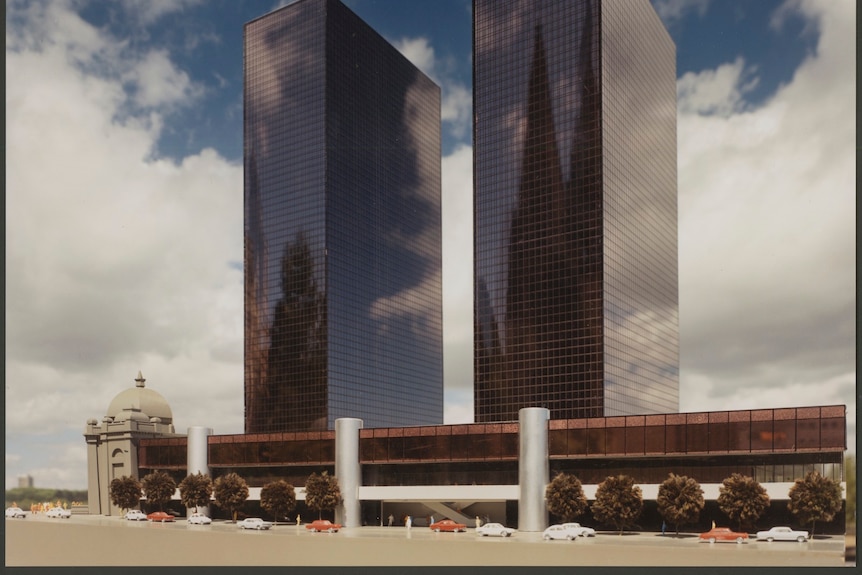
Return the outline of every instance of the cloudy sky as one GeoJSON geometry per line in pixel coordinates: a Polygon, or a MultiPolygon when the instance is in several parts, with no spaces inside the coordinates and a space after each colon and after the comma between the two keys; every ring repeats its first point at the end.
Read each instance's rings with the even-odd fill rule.
{"type": "MultiPolygon", "coordinates": [[[[278,0],[7,0],[6,29],[6,486],[28,472],[39,487],[86,487],[85,421],[103,416],[112,397],[133,384],[138,371],[171,403],[178,432],[192,425],[209,425],[219,434],[243,431],[242,169],[242,24],[275,8],[278,0]]],[[[847,404],[851,449],[855,450],[855,83],[855,2],[851,0],[652,0],[677,45],[681,411],[691,411],[838,404],[847,404]]],[[[349,6],[441,85],[443,96],[443,195],[446,424],[472,421],[472,261],[465,247],[472,244],[470,1],[466,0],[345,0],[349,6]]]]}

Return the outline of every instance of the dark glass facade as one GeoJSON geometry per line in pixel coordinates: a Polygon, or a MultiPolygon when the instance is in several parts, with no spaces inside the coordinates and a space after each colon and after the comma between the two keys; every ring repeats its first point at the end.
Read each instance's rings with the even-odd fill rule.
{"type": "Polygon", "coordinates": [[[520,407],[547,406],[553,419],[673,412],[678,410],[678,340],[675,46],[647,0],[538,0],[529,4],[513,0],[474,0],[474,39],[475,421],[484,422],[515,420],[520,407]]]}
{"type": "Polygon", "coordinates": [[[338,417],[360,417],[367,427],[442,423],[443,411],[440,173],[440,89],[338,0],[301,0],[246,24],[244,37],[245,265],[245,428],[249,433],[331,429],[338,417]]]}
{"type": "MultiPolygon", "coordinates": [[[[844,481],[843,457],[846,446],[846,406],[836,406],[623,416],[553,420],[548,423],[548,450],[552,475],[559,471],[575,474],[583,483],[600,483],[607,475],[628,474],[641,484],[659,484],[671,473],[691,476],[701,483],[719,483],[734,472],[750,476],[761,482],[791,482],[813,469],[835,480],[844,481]]],[[[470,424],[360,429],[359,456],[364,485],[415,485],[478,484],[511,485],[518,483],[519,426],[517,422],[486,424],[470,424]]],[[[208,440],[208,461],[215,477],[230,471],[240,473],[254,488],[276,479],[288,479],[301,486],[310,473],[326,469],[333,473],[335,457],[335,435],[334,431],[210,436],[208,440]]],[[[186,466],[187,440],[183,438],[142,439],[137,453],[141,475],[157,469],[176,472],[182,478],[186,466]]]]}

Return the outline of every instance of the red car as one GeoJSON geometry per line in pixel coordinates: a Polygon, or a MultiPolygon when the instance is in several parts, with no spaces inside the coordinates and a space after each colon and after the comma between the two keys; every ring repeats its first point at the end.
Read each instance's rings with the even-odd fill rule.
{"type": "Polygon", "coordinates": [[[699,534],[699,542],[707,541],[710,543],[714,543],[717,541],[721,541],[741,543],[747,542],[749,537],[747,533],[734,532],[730,528],[724,527],[713,527],[710,531],[699,534]]]}
{"type": "Polygon", "coordinates": [[[306,529],[308,529],[312,532],[327,532],[331,533],[338,532],[338,530],[342,528],[342,525],[333,523],[327,520],[315,520],[310,523],[306,525],[306,529]]]}
{"type": "Polygon", "coordinates": [[[147,520],[155,522],[173,522],[175,518],[171,515],[162,511],[157,511],[147,515],[147,520]]]}
{"type": "Polygon", "coordinates": [[[466,524],[461,524],[449,519],[444,519],[433,523],[429,526],[431,530],[438,532],[442,531],[453,532],[457,532],[461,531],[466,532],[466,524]]]}

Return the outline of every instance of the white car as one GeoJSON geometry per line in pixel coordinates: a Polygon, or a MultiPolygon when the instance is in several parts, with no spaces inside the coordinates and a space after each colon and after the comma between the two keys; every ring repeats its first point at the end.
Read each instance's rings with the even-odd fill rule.
{"type": "Polygon", "coordinates": [[[244,529],[267,530],[271,528],[272,524],[259,518],[247,518],[237,523],[238,527],[244,529]]]}
{"type": "Polygon", "coordinates": [[[71,510],[65,509],[61,507],[53,507],[46,513],[46,517],[51,518],[64,518],[68,519],[72,516],[71,510]]]}
{"type": "Polygon", "coordinates": [[[504,526],[499,523],[487,523],[475,529],[476,535],[487,536],[491,536],[508,537],[514,534],[516,530],[504,526]]]}
{"type": "Polygon", "coordinates": [[[596,531],[592,528],[580,525],[579,523],[574,522],[572,523],[566,523],[562,524],[563,527],[577,532],[580,537],[596,537],[596,531]]]}
{"type": "Polygon", "coordinates": [[[125,515],[125,520],[138,521],[147,521],[147,516],[142,511],[138,510],[129,510],[125,515]]]}
{"type": "Polygon", "coordinates": [[[756,540],[764,540],[770,542],[775,540],[782,541],[794,541],[803,542],[809,540],[809,535],[808,531],[792,530],[791,528],[784,526],[778,526],[765,531],[758,531],[756,534],[756,540]]]}
{"type": "Polygon", "coordinates": [[[580,535],[580,531],[568,528],[563,525],[552,525],[546,529],[545,529],[542,536],[544,540],[568,540],[572,541],[577,539],[580,535]]]}
{"type": "Polygon", "coordinates": [[[26,515],[24,511],[18,507],[10,507],[5,510],[5,516],[8,518],[26,518],[26,515]]]}
{"type": "Polygon", "coordinates": [[[208,525],[212,523],[211,518],[203,514],[195,512],[190,515],[187,520],[188,524],[208,525]]]}

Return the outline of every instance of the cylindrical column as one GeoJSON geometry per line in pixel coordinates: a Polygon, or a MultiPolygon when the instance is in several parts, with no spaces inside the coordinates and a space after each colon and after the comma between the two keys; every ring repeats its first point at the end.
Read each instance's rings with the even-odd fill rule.
{"type": "Polygon", "coordinates": [[[546,487],[549,481],[548,421],[550,412],[547,408],[524,408],[519,411],[519,484],[520,492],[518,512],[518,530],[528,532],[541,532],[547,527],[547,512],[544,499],[546,487]]]}
{"type": "Polygon", "coordinates": [[[358,493],[361,482],[361,469],[359,461],[359,431],[363,426],[363,420],[355,418],[340,418],[335,420],[335,474],[340,487],[343,502],[336,510],[336,522],[340,523],[345,527],[361,527],[361,508],[358,493]]]}
{"type": "MultiPolygon", "coordinates": [[[[199,426],[188,427],[187,436],[187,474],[190,475],[198,473],[205,475],[210,475],[210,470],[208,464],[208,436],[213,435],[213,430],[210,428],[199,426]]],[[[209,516],[209,506],[199,507],[198,511],[209,516]]],[[[187,511],[187,515],[191,512],[187,511]]]]}

